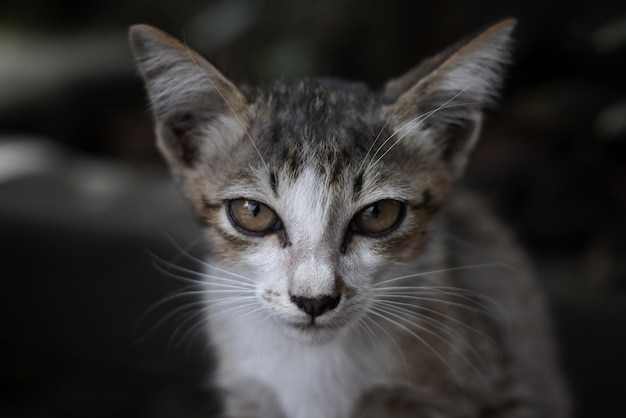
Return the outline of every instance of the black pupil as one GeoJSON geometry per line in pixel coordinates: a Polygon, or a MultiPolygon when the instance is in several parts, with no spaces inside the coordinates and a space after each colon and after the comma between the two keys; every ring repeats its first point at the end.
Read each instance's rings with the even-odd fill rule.
{"type": "Polygon", "coordinates": [[[247,200],[246,205],[248,209],[255,217],[259,214],[260,210],[260,205],[257,203],[252,203],[248,201],[247,200]]]}
{"type": "Polygon", "coordinates": [[[375,203],[367,209],[367,212],[371,215],[376,218],[378,218],[380,214],[380,208],[378,204],[376,203],[375,203]]]}

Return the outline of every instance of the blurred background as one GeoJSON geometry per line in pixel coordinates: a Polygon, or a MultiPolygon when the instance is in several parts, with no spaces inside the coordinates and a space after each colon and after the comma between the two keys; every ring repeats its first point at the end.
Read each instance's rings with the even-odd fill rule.
{"type": "Polygon", "coordinates": [[[519,18],[515,59],[499,109],[490,113],[481,143],[475,153],[465,180],[490,201],[500,217],[512,226],[530,253],[551,300],[563,363],[579,417],[622,417],[623,382],[626,366],[626,2],[614,0],[578,1],[552,0],[460,1],[342,0],[309,2],[288,0],[151,1],[3,0],[0,8],[0,417],[203,417],[219,408],[202,386],[210,359],[189,298],[165,299],[187,285],[170,277],[168,262],[195,268],[194,256],[202,254],[199,230],[186,203],[175,189],[153,144],[152,124],[142,86],[134,70],[126,39],[128,24],[151,23],[182,39],[206,56],[234,81],[254,83],[275,76],[325,75],[366,81],[375,88],[464,36],[509,16],[519,18]]]}

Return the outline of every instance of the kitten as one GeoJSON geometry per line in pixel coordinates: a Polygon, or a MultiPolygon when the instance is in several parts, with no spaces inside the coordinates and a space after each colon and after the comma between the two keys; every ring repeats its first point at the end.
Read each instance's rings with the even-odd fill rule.
{"type": "Polygon", "coordinates": [[[344,417],[565,417],[568,411],[555,361],[543,300],[528,273],[524,257],[504,228],[470,195],[452,187],[463,171],[481,129],[482,110],[494,100],[508,59],[514,20],[505,20],[468,41],[462,42],[427,60],[402,77],[388,82],[382,92],[372,92],[362,84],[319,78],[279,81],[257,88],[237,87],[203,58],[163,32],[144,24],[131,27],[130,39],[138,68],[145,82],[156,121],[158,145],[201,220],[212,248],[203,294],[209,311],[207,323],[218,361],[216,384],[223,392],[227,417],[335,418],[344,417]]]}

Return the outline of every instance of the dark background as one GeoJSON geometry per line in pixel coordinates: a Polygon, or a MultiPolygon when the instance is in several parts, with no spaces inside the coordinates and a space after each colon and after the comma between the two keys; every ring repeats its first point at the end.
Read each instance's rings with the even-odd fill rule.
{"type": "Polygon", "coordinates": [[[194,264],[181,248],[200,254],[199,233],[189,209],[169,180],[166,168],[154,149],[151,122],[139,77],[135,75],[125,36],[129,23],[151,23],[174,34],[205,55],[235,81],[255,82],[276,76],[321,75],[363,80],[376,88],[447,45],[505,17],[518,17],[515,60],[500,107],[489,115],[485,132],[468,170],[467,181],[490,200],[497,213],[513,227],[531,254],[552,303],[562,358],[579,417],[621,417],[626,343],[626,7],[623,1],[380,1],[345,0],[306,2],[237,0],[176,2],[133,0],[123,2],[2,0],[0,12],[0,417],[200,417],[217,406],[202,388],[209,360],[193,309],[169,318],[168,314],[193,299],[170,299],[152,311],[148,307],[185,285],[157,268],[165,261],[194,264]]]}

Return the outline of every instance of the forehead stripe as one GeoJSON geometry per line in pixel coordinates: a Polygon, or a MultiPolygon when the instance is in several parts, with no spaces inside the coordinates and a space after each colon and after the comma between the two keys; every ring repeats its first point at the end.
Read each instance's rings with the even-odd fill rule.
{"type": "Polygon", "coordinates": [[[361,193],[363,184],[363,180],[364,172],[361,172],[355,177],[353,187],[353,193],[355,197],[358,197],[361,193]]]}
{"type": "Polygon", "coordinates": [[[274,196],[278,196],[278,180],[275,171],[272,171],[270,174],[270,185],[274,194],[274,196]]]}

